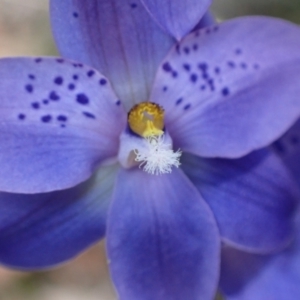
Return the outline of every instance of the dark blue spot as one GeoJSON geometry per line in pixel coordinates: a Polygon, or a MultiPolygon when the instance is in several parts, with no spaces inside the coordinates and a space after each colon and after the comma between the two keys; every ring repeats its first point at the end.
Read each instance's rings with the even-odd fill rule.
{"type": "Polygon", "coordinates": [[[198,30],[194,32],[195,37],[198,37],[200,35],[200,31],[198,30]]]}
{"type": "Polygon", "coordinates": [[[63,78],[59,76],[54,79],[54,83],[58,85],[62,85],[63,81],[63,78]]]}
{"type": "Polygon", "coordinates": [[[198,50],[198,45],[196,44],[193,45],[193,50],[196,51],[198,50]]]}
{"type": "Polygon", "coordinates": [[[95,71],[93,70],[91,70],[87,72],[87,75],[88,77],[92,77],[95,73],[95,71]]]}
{"type": "Polygon", "coordinates": [[[197,81],[198,77],[196,74],[191,74],[190,79],[190,80],[194,83],[197,81]]]}
{"type": "Polygon", "coordinates": [[[219,74],[220,72],[220,68],[218,67],[217,66],[214,70],[216,74],[219,74]]]}
{"type": "Polygon", "coordinates": [[[121,103],[120,99],[119,101],[118,99],[116,102],[116,106],[117,104],[119,106],[121,103]]]}
{"type": "Polygon", "coordinates": [[[184,106],[184,110],[188,110],[191,106],[191,104],[187,104],[184,106]]]}
{"type": "Polygon", "coordinates": [[[188,47],[184,47],[183,49],[185,53],[185,54],[189,54],[190,53],[190,49],[188,47]]]}
{"type": "Polygon", "coordinates": [[[176,100],[176,105],[179,105],[183,100],[183,98],[180,98],[176,100]]]}
{"type": "Polygon", "coordinates": [[[70,90],[74,90],[75,89],[75,85],[71,83],[71,84],[68,85],[68,89],[70,90]]]}
{"type": "Polygon", "coordinates": [[[184,65],[183,63],[183,68],[188,71],[190,71],[191,68],[189,64],[185,63],[184,65]]]}
{"type": "Polygon", "coordinates": [[[107,80],[103,78],[104,79],[102,79],[99,81],[100,85],[106,85],[107,81],[107,80]]]}
{"type": "Polygon", "coordinates": [[[174,72],[173,70],[172,75],[175,79],[178,75],[179,74],[175,71],[174,72]]]}
{"type": "Polygon", "coordinates": [[[19,114],[18,117],[20,120],[24,120],[26,117],[26,115],[24,114],[19,114]]]}
{"type": "Polygon", "coordinates": [[[166,92],[168,88],[167,86],[164,86],[163,89],[164,92],[166,92]]]}
{"type": "Polygon", "coordinates": [[[240,64],[240,65],[242,69],[246,69],[247,68],[247,64],[243,62],[240,64]]]}
{"type": "Polygon", "coordinates": [[[215,32],[219,30],[219,26],[214,26],[213,29],[214,33],[215,32]]]}
{"type": "Polygon", "coordinates": [[[89,99],[85,94],[81,93],[79,94],[77,94],[76,99],[77,102],[83,105],[87,105],[89,103],[89,99]]]}
{"type": "Polygon", "coordinates": [[[46,105],[50,102],[46,99],[45,98],[42,102],[46,105]]]}
{"type": "Polygon", "coordinates": [[[52,117],[51,115],[44,115],[46,116],[42,116],[41,119],[42,122],[47,123],[51,121],[52,117]]]}
{"type": "Polygon", "coordinates": [[[79,67],[82,68],[83,66],[83,64],[79,63],[74,63],[72,64],[75,68],[79,67]]]}
{"type": "Polygon", "coordinates": [[[179,53],[180,55],[180,44],[176,44],[175,49],[178,55],[179,53]]]}
{"type": "Polygon", "coordinates": [[[203,90],[207,89],[206,88],[206,86],[205,85],[201,85],[200,89],[203,90]]]}
{"type": "Polygon", "coordinates": [[[214,81],[211,77],[207,82],[209,85],[212,91],[216,90],[215,89],[214,85],[214,81]]]}
{"type": "Polygon", "coordinates": [[[255,69],[259,69],[259,65],[258,64],[254,64],[253,67],[255,69]]]}
{"type": "Polygon", "coordinates": [[[65,128],[67,126],[65,124],[61,124],[60,127],[65,128]]]}
{"type": "Polygon", "coordinates": [[[232,61],[228,61],[227,64],[229,67],[234,68],[235,67],[235,63],[232,61]]]}
{"type": "Polygon", "coordinates": [[[211,29],[209,28],[208,27],[205,31],[206,34],[210,34],[211,33],[211,29]]]}
{"type": "Polygon", "coordinates": [[[230,92],[228,88],[226,87],[224,87],[221,91],[223,96],[225,96],[229,95],[230,92]]]}
{"type": "Polygon", "coordinates": [[[137,4],[136,3],[132,3],[130,4],[131,8],[136,8],[137,6],[137,4]]]}
{"type": "Polygon", "coordinates": [[[67,117],[63,115],[59,115],[58,117],[57,115],[57,120],[62,122],[66,122],[67,121],[67,117]]]}
{"type": "Polygon", "coordinates": [[[73,16],[74,18],[78,18],[78,16],[79,16],[77,12],[73,12],[73,16]]]}
{"type": "Polygon", "coordinates": [[[172,67],[170,66],[169,62],[166,62],[162,65],[162,69],[167,72],[171,72],[172,71],[172,67]]]}
{"type": "Polygon", "coordinates": [[[235,54],[240,55],[242,52],[243,51],[239,48],[238,48],[235,50],[235,54]]]}
{"type": "Polygon", "coordinates": [[[64,61],[64,59],[60,58],[55,60],[59,63],[63,63],[64,61]]]}
{"type": "Polygon", "coordinates": [[[35,76],[32,74],[30,74],[28,75],[29,79],[34,80],[35,80],[35,76]]]}
{"type": "Polygon", "coordinates": [[[40,104],[37,102],[33,102],[32,104],[31,102],[31,106],[35,109],[39,109],[40,108],[40,104]]]}
{"type": "Polygon", "coordinates": [[[208,69],[208,65],[205,63],[199,63],[198,66],[198,68],[204,72],[208,69]]]}
{"type": "Polygon", "coordinates": [[[208,74],[205,72],[203,73],[202,74],[202,78],[206,80],[207,79],[209,78],[208,74]]]}
{"type": "Polygon", "coordinates": [[[82,112],[83,114],[84,115],[89,118],[95,119],[96,118],[95,115],[89,112],[82,112]]]}
{"type": "Polygon", "coordinates": [[[73,78],[74,80],[78,80],[78,75],[75,74],[74,76],[73,74],[73,78]]]}
{"type": "Polygon", "coordinates": [[[49,98],[54,101],[58,101],[60,98],[58,94],[54,91],[51,91],[49,95],[49,98]]]}
{"type": "Polygon", "coordinates": [[[25,88],[28,93],[32,93],[33,91],[33,86],[30,84],[29,84],[25,86],[25,88]]]}
{"type": "Polygon", "coordinates": [[[42,58],[36,58],[35,61],[36,63],[40,63],[42,60],[42,58]]]}

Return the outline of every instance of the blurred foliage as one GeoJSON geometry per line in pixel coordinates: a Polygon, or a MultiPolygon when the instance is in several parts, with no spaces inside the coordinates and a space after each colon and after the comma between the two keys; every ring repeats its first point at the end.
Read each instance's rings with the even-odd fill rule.
{"type": "Polygon", "coordinates": [[[223,19],[227,19],[239,16],[248,15],[266,15],[283,18],[294,22],[300,24],[300,0],[214,0],[213,4],[212,9],[218,18],[223,19]]]}

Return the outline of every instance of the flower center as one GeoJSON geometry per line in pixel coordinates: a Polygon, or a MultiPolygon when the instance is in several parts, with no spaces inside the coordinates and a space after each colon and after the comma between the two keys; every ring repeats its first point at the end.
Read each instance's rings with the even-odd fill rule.
{"type": "Polygon", "coordinates": [[[178,150],[175,153],[172,148],[172,142],[171,138],[166,131],[164,127],[164,111],[162,107],[152,102],[142,102],[133,107],[128,114],[128,124],[129,130],[127,130],[120,136],[120,148],[118,158],[123,167],[128,168],[138,165],[145,171],[148,173],[157,175],[171,172],[173,166],[178,167],[180,164],[179,159],[182,151],[178,150]]]}
{"type": "Polygon", "coordinates": [[[134,106],[130,111],[128,115],[128,123],[131,130],[135,133],[145,138],[153,136],[159,136],[163,134],[164,120],[164,112],[163,108],[156,104],[151,102],[143,102],[134,106]]]}

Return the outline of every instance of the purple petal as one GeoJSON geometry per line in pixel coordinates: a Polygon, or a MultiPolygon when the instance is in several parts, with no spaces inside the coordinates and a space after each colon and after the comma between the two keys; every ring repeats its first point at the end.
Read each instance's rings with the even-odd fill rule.
{"type": "Polygon", "coordinates": [[[217,24],[217,22],[213,14],[209,11],[208,10],[198,23],[192,31],[194,31],[217,24]]]}
{"type": "Polygon", "coordinates": [[[239,248],[258,253],[264,253],[277,250],[283,247],[291,240],[292,230],[292,218],[295,207],[296,188],[287,171],[278,157],[264,149],[239,159],[206,159],[190,155],[184,155],[181,160],[183,169],[212,209],[218,223],[221,235],[224,241],[239,248]]]}
{"type": "Polygon", "coordinates": [[[300,287],[299,283],[300,273],[300,219],[298,215],[296,231],[297,235],[295,240],[289,248],[279,254],[271,256],[265,256],[253,255],[229,248],[224,249],[222,257],[222,265],[221,288],[223,292],[228,300],[265,300],[269,299],[276,300],[293,300],[298,298],[300,294],[300,287]]]}
{"type": "Polygon", "coordinates": [[[101,74],[85,66],[60,59],[48,58],[20,58],[18,59],[1,59],[0,64],[0,146],[0,190],[9,192],[24,193],[46,192],[70,187],[87,179],[102,161],[117,155],[119,135],[125,123],[125,114],[120,104],[106,80],[101,74]],[[105,81],[105,86],[101,83],[105,81]]]}
{"type": "Polygon", "coordinates": [[[30,195],[2,193],[0,195],[0,208],[1,213],[0,224],[0,263],[12,267],[22,269],[37,269],[49,267],[63,262],[72,258],[103,237],[105,232],[107,211],[109,204],[117,167],[102,167],[96,176],[81,184],[71,189],[50,193],[30,195]]]}
{"type": "Polygon", "coordinates": [[[219,237],[217,228],[211,212],[206,204],[193,186],[184,175],[180,169],[175,169],[171,174],[159,176],[150,175],[138,169],[122,170],[118,176],[112,206],[108,218],[107,245],[111,274],[120,298],[124,300],[141,299],[141,294],[143,300],[164,299],[212,299],[218,282],[219,258],[219,237]]]}
{"type": "Polygon", "coordinates": [[[239,157],[269,144],[275,140],[287,130],[299,116],[300,112],[300,50],[300,30],[298,26],[282,20],[264,17],[245,17],[222,23],[191,34],[172,50],[163,62],[158,72],[150,100],[162,104],[166,111],[166,126],[175,144],[183,150],[202,156],[215,157],[239,157]]]}
{"type": "Polygon", "coordinates": [[[205,13],[211,4],[212,0],[184,0],[186,1],[178,0],[167,0],[163,1],[159,0],[141,0],[141,1],[149,11],[150,13],[158,23],[161,26],[178,40],[179,40],[190,31],[195,27],[198,22],[205,13]]]}
{"type": "Polygon", "coordinates": [[[151,87],[157,67],[173,43],[173,39],[162,31],[152,19],[139,1],[119,0],[102,1],[94,0],[85,1],[79,0],[51,0],[52,26],[57,44],[63,56],[81,61],[98,69],[110,79],[115,90],[120,98],[125,101],[128,109],[135,103],[148,100],[151,87]]]}
{"type": "Polygon", "coordinates": [[[299,186],[300,186],[300,120],[298,120],[295,125],[288,130],[285,135],[284,135],[272,145],[272,147],[280,157],[293,175],[299,186]]]}

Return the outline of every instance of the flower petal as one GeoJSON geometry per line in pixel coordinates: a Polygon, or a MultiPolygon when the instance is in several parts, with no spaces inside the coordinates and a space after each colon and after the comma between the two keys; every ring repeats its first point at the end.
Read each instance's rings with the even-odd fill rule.
{"type": "Polygon", "coordinates": [[[71,189],[50,193],[30,195],[2,193],[0,195],[0,209],[1,213],[0,224],[0,263],[11,267],[21,269],[37,269],[49,267],[68,260],[77,255],[91,245],[96,242],[104,236],[106,224],[106,217],[111,195],[116,172],[118,168],[115,166],[102,167],[93,178],[71,189]]]}
{"type": "Polygon", "coordinates": [[[298,182],[298,186],[300,187],[300,120],[298,120],[293,127],[290,128],[280,139],[273,143],[272,147],[280,157],[288,168],[292,173],[296,181],[298,182]]]}
{"type": "Polygon", "coordinates": [[[125,114],[119,102],[104,77],[94,70],[80,64],[69,62],[61,59],[47,58],[31,58],[25,59],[4,59],[0,60],[0,151],[0,190],[9,192],[24,193],[46,192],[70,187],[87,179],[102,161],[117,155],[119,135],[125,123],[125,114]]]}
{"type": "Polygon", "coordinates": [[[142,294],[143,300],[164,299],[184,300],[189,299],[212,299],[218,282],[219,258],[219,237],[217,228],[211,211],[193,186],[184,175],[180,169],[174,169],[172,173],[159,176],[150,175],[138,169],[121,170],[118,176],[112,206],[108,217],[107,240],[107,245],[111,274],[121,299],[127,300],[141,299],[142,294]]]}
{"type": "Polygon", "coordinates": [[[77,0],[51,0],[52,26],[59,49],[63,56],[81,61],[98,69],[110,79],[115,90],[120,98],[126,102],[127,109],[139,102],[148,100],[151,87],[157,67],[173,43],[173,39],[162,31],[149,15],[141,3],[136,1],[126,0],[115,0],[107,1],[91,0],[87,1],[77,0]]]}
{"type": "Polygon", "coordinates": [[[300,294],[299,277],[300,279],[300,219],[298,215],[297,228],[296,230],[297,236],[293,244],[287,249],[279,254],[270,256],[253,255],[229,248],[224,249],[222,257],[222,265],[221,288],[223,292],[228,300],[264,300],[268,299],[277,300],[293,300],[298,298],[300,294]]]}
{"type": "Polygon", "coordinates": [[[277,250],[283,247],[291,240],[292,230],[292,217],[295,206],[296,188],[287,171],[278,157],[265,149],[250,154],[240,159],[207,159],[185,154],[181,160],[183,169],[212,209],[218,223],[221,235],[224,241],[239,248],[258,253],[264,253],[277,250]]]}
{"type": "Polygon", "coordinates": [[[141,1],[149,11],[150,13],[158,23],[161,26],[178,40],[179,40],[190,31],[195,27],[198,22],[205,13],[211,4],[212,0],[187,0],[183,1],[179,0],[167,0],[163,1],[159,0],[141,0],[141,1]]]}
{"type": "Polygon", "coordinates": [[[300,115],[300,82],[300,28],[294,24],[278,19],[264,17],[245,17],[228,21],[191,34],[172,50],[163,62],[158,72],[150,100],[162,104],[166,111],[165,123],[175,144],[183,150],[202,156],[213,157],[239,157],[269,144],[275,140],[287,130],[300,115]]]}

